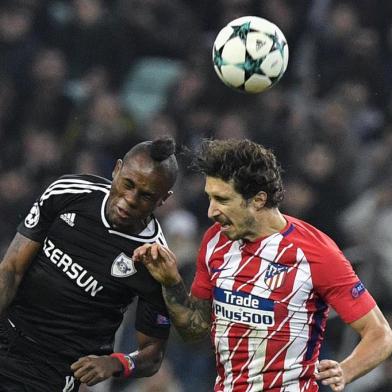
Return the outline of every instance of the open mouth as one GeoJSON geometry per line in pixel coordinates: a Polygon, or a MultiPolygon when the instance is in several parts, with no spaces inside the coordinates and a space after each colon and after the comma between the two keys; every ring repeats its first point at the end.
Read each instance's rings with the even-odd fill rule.
{"type": "Polygon", "coordinates": [[[232,225],[229,223],[221,223],[221,229],[222,231],[226,231],[229,230],[232,225]]]}
{"type": "Polygon", "coordinates": [[[116,206],[117,213],[120,218],[122,219],[126,219],[130,217],[130,216],[129,212],[125,210],[120,207],[116,206]]]}

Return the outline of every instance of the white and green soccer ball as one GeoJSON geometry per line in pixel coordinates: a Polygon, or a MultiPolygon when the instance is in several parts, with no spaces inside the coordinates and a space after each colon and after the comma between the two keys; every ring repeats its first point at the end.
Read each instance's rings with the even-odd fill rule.
{"type": "Polygon", "coordinates": [[[285,37],[281,30],[273,23],[265,19],[254,16],[245,16],[234,20],[229,23],[218,33],[213,46],[213,61],[215,70],[221,80],[227,85],[232,88],[250,93],[259,93],[271,87],[279,81],[286,70],[288,63],[289,54],[287,42],[285,37]]]}

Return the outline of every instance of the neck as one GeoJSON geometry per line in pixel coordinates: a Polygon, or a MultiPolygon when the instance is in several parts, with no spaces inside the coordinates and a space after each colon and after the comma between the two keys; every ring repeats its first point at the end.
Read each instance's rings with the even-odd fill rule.
{"type": "Polygon", "coordinates": [[[277,208],[271,208],[269,209],[264,209],[257,218],[255,230],[248,238],[251,242],[261,237],[266,237],[279,232],[286,226],[287,222],[285,218],[277,208]]]}

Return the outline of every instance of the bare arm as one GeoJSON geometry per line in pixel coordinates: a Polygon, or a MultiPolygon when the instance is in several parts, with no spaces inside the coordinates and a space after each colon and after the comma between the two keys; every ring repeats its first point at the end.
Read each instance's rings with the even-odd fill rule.
{"type": "Polygon", "coordinates": [[[182,280],[180,282],[172,286],[163,286],[163,293],[171,318],[178,332],[184,340],[197,340],[205,336],[210,331],[211,307],[211,301],[199,299],[193,296],[188,295],[182,280]]]}
{"type": "Polygon", "coordinates": [[[209,332],[211,315],[211,301],[199,299],[188,294],[182,279],[178,271],[175,255],[169,249],[158,244],[147,244],[135,250],[132,258],[136,261],[142,261],[154,278],[162,284],[164,298],[168,308],[172,321],[180,335],[186,340],[197,340],[203,337],[209,332]]]}
{"type": "Polygon", "coordinates": [[[349,356],[339,363],[335,361],[327,360],[321,361],[319,365],[319,373],[315,377],[325,385],[329,385],[333,391],[338,392],[342,391],[347,384],[367,373],[378,365],[384,360],[392,354],[392,332],[387,322],[378,307],[376,307],[366,315],[349,325],[362,337],[360,341],[349,356]]]}
{"type": "MultiPolygon", "coordinates": [[[[107,355],[101,356],[90,355],[81,358],[71,365],[75,377],[82,383],[92,386],[111,377],[122,373],[123,369],[121,362],[116,358],[107,355]]],[[[159,369],[163,359],[166,346],[166,340],[152,337],[146,335],[139,332],[137,334],[138,346],[138,350],[130,355],[134,361],[136,366],[132,373],[132,377],[148,377],[154,375],[159,369]]]]}
{"type": "Polygon", "coordinates": [[[0,265],[0,315],[2,315],[5,311],[15,296],[18,287],[26,271],[32,260],[37,253],[41,246],[41,244],[31,240],[18,233],[17,233],[10,245],[0,265]]]}

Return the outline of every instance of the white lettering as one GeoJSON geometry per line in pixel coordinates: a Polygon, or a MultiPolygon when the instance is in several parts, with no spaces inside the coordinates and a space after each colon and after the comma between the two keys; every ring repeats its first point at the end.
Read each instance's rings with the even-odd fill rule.
{"type": "Polygon", "coordinates": [[[84,268],[77,263],[73,263],[70,268],[70,269],[72,272],[72,273],[69,271],[68,270],[66,274],[72,279],[76,279],[79,275],[80,271],[84,270],[82,269],[84,268]]]}
{"type": "Polygon", "coordinates": [[[269,327],[274,325],[274,311],[249,308],[246,307],[242,308],[235,304],[224,303],[214,300],[213,306],[215,314],[217,319],[222,319],[226,320],[230,322],[237,322],[243,324],[251,325],[259,327],[266,326],[264,327],[269,327]]]}
{"type": "Polygon", "coordinates": [[[259,307],[259,300],[256,298],[249,296],[244,297],[244,296],[233,294],[232,292],[228,291],[224,291],[226,302],[234,305],[250,307],[256,309],[260,308],[259,307]]]}
{"type": "Polygon", "coordinates": [[[53,248],[54,250],[54,245],[51,241],[46,238],[44,245],[44,249],[43,247],[44,252],[49,259],[51,254],[50,252],[53,248]]]}
{"type": "Polygon", "coordinates": [[[48,259],[53,263],[67,275],[70,279],[74,280],[79,287],[84,288],[84,291],[94,297],[97,293],[103,289],[103,285],[97,286],[99,285],[98,281],[94,279],[92,275],[88,275],[88,271],[81,266],[77,263],[73,262],[73,259],[67,254],[58,248],[55,247],[55,244],[48,239],[46,239],[44,243],[43,250],[48,259]]]}
{"type": "Polygon", "coordinates": [[[95,280],[84,290],[87,292],[91,291],[91,296],[95,297],[96,293],[103,289],[103,286],[101,286],[97,287],[98,282],[95,280]]]}
{"type": "Polygon", "coordinates": [[[67,272],[68,269],[71,264],[72,266],[72,258],[66,254],[63,254],[62,258],[60,260],[57,264],[57,265],[59,268],[63,265],[64,266],[63,271],[63,272],[67,272]]]}
{"type": "Polygon", "coordinates": [[[60,259],[63,254],[63,253],[60,249],[56,248],[52,253],[50,259],[54,264],[58,264],[57,263],[60,259]]]}
{"type": "Polygon", "coordinates": [[[77,281],[76,281],[79,287],[83,287],[87,286],[89,282],[93,279],[92,276],[89,276],[87,280],[84,282],[82,282],[83,277],[86,275],[87,271],[85,270],[84,269],[77,279],[77,281]]]}

